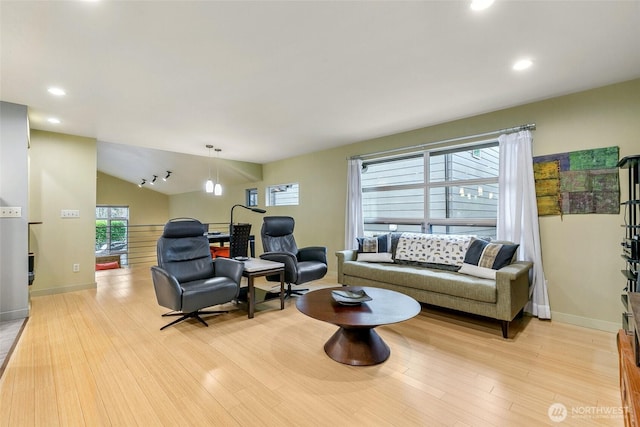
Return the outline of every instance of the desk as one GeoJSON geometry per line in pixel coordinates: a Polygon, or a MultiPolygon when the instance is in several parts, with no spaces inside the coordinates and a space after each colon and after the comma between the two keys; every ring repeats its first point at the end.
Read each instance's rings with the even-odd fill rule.
{"type": "MultiPolygon", "coordinates": [[[[208,240],[210,244],[213,243],[218,243],[223,247],[225,242],[230,242],[230,235],[227,233],[207,233],[208,240]]],[[[255,235],[249,235],[249,245],[251,259],[255,257],[255,235]]]]}
{"type": "Polygon", "coordinates": [[[255,310],[255,293],[254,278],[278,274],[280,277],[280,309],[284,310],[284,299],[285,295],[284,286],[284,263],[269,261],[256,258],[250,258],[244,262],[244,267],[242,275],[248,279],[248,293],[247,297],[248,309],[248,318],[253,318],[255,310]]]}

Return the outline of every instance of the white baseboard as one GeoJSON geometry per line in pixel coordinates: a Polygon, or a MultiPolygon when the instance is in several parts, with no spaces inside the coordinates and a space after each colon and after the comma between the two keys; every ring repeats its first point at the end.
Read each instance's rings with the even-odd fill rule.
{"type": "Polygon", "coordinates": [[[570,324],[578,326],[610,332],[616,332],[622,328],[622,322],[613,322],[583,317],[569,314],[552,311],[551,315],[552,321],[570,324]]]}
{"type": "Polygon", "coordinates": [[[23,309],[1,312],[0,313],[0,321],[11,321],[21,319],[28,318],[30,312],[29,308],[25,308],[27,309],[23,309]]]}
{"type": "Polygon", "coordinates": [[[32,290],[29,294],[33,297],[57,294],[90,289],[97,289],[97,282],[87,284],[53,288],[38,290],[32,290]]]}

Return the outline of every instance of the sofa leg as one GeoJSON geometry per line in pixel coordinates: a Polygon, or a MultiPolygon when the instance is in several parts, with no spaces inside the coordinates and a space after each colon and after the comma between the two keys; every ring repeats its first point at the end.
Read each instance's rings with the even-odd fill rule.
{"type": "Polygon", "coordinates": [[[503,320],[502,319],[501,324],[503,338],[507,339],[508,338],[509,324],[511,322],[503,320]]]}

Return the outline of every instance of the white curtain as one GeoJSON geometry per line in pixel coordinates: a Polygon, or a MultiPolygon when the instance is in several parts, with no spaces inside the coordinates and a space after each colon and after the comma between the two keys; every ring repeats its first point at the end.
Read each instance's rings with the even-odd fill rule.
{"type": "Polygon", "coordinates": [[[541,319],[550,319],[551,317],[546,281],[543,270],[537,209],[533,171],[532,145],[533,139],[530,131],[522,131],[499,136],[500,155],[499,176],[499,190],[500,194],[498,207],[497,238],[520,244],[518,258],[533,262],[533,267],[530,276],[529,302],[524,310],[541,319]]]}
{"type": "Polygon", "coordinates": [[[346,205],[345,226],[345,249],[357,249],[357,244],[356,237],[363,236],[364,232],[364,224],[362,210],[361,176],[362,164],[362,159],[350,159],[348,162],[348,184],[346,205]]]}

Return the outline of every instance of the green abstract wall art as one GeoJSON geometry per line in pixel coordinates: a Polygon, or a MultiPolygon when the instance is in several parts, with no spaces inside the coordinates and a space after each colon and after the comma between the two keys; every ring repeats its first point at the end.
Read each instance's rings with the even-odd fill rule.
{"type": "Polygon", "coordinates": [[[618,146],[533,157],[538,212],[539,216],[573,214],[619,214],[620,204],[619,172],[617,166],[619,155],[618,146]]]}

